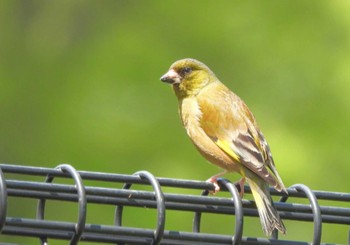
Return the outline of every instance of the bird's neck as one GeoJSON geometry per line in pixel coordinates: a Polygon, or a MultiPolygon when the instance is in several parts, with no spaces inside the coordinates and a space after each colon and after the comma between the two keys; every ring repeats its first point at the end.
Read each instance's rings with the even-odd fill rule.
{"type": "Polygon", "coordinates": [[[197,91],[188,90],[184,85],[185,84],[179,83],[181,84],[175,84],[173,85],[173,89],[179,101],[181,101],[186,98],[195,95],[197,91]]]}
{"type": "Polygon", "coordinates": [[[199,85],[199,83],[187,82],[185,81],[180,83],[174,84],[173,85],[173,89],[179,101],[184,99],[188,97],[195,96],[199,94],[201,90],[209,84],[211,83],[211,80],[208,78],[204,79],[203,79],[199,85]]]}

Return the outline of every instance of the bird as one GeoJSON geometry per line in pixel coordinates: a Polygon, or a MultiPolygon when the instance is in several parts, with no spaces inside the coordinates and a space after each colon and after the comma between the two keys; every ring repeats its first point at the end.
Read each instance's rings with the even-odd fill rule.
{"type": "Polygon", "coordinates": [[[273,204],[269,189],[270,184],[278,191],[288,193],[276,169],[269,145],[261,131],[253,114],[243,100],[222,83],[206,64],[192,58],[186,58],[174,62],[166,73],[159,79],[163,82],[171,84],[177,98],[179,106],[179,114],[183,125],[190,139],[202,156],[210,162],[224,170],[206,180],[214,184],[215,192],[221,190],[216,180],[228,172],[236,172],[243,177],[239,182],[241,197],[245,191],[243,187],[245,180],[249,184],[259,215],[263,231],[268,237],[276,229],[285,235],[286,231],[285,226],[273,204]]]}

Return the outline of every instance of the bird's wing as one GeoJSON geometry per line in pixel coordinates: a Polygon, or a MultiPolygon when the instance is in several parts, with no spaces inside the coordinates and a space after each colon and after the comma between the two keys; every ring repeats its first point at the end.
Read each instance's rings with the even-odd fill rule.
{"type": "Polygon", "coordinates": [[[243,101],[237,96],[227,89],[225,92],[213,99],[209,97],[204,97],[198,101],[202,111],[201,126],[205,132],[215,143],[222,150],[236,161],[244,166],[273,186],[278,190],[286,190],[275,167],[269,147],[264,137],[258,127],[253,116],[243,101]]]}

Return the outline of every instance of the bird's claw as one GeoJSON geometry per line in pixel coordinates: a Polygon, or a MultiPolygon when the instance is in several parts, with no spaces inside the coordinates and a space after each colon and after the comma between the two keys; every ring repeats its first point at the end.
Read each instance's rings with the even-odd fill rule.
{"type": "Polygon", "coordinates": [[[242,178],[234,184],[237,185],[238,185],[240,190],[239,193],[239,194],[241,198],[242,199],[244,195],[244,189],[245,179],[244,177],[242,178]]]}
{"type": "Polygon", "coordinates": [[[214,195],[218,192],[220,191],[220,187],[217,181],[217,179],[224,175],[227,171],[225,170],[222,172],[212,176],[207,180],[205,181],[211,183],[214,185],[214,190],[210,190],[209,192],[213,195],[214,195]]]}
{"type": "Polygon", "coordinates": [[[211,183],[214,185],[214,190],[210,190],[210,192],[209,190],[210,194],[214,195],[218,192],[220,191],[220,187],[217,181],[217,178],[214,178],[212,177],[207,180],[206,181],[206,182],[211,183]]]}

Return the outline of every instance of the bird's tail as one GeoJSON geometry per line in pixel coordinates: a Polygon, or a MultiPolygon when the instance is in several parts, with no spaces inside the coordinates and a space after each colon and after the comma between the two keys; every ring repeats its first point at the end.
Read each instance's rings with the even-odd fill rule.
{"type": "Polygon", "coordinates": [[[258,211],[263,230],[266,235],[269,236],[275,228],[284,234],[286,233],[286,229],[281,219],[280,218],[278,213],[273,204],[272,199],[269,192],[269,188],[268,184],[258,177],[251,179],[247,178],[247,181],[251,189],[258,211]]]}

